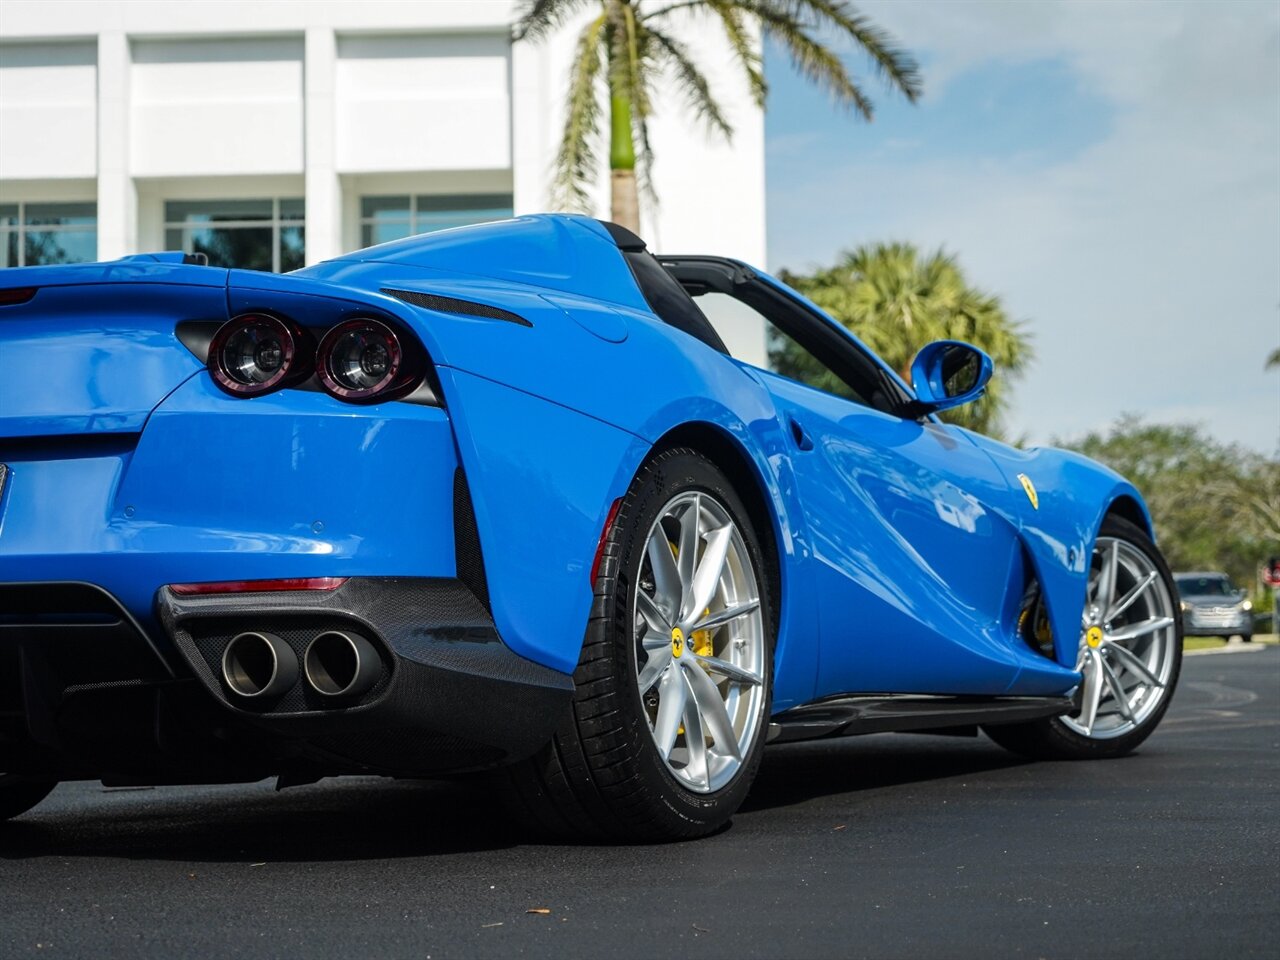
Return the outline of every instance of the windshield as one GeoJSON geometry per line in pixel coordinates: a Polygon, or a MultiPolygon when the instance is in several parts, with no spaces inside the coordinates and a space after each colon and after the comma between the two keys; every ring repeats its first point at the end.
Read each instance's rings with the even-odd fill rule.
{"type": "Polygon", "coordinates": [[[1235,592],[1227,578],[1223,576],[1181,576],[1175,578],[1179,591],[1182,595],[1233,596],[1235,592]]]}

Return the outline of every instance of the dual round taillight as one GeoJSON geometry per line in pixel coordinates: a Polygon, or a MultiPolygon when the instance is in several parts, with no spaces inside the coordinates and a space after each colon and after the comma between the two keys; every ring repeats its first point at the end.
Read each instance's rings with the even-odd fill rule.
{"type": "Polygon", "coordinates": [[[274,316],[253,314],[235,318],[218,329],[210,343],[207,365],[216,383],[227,392],[240,397],[257,396],[304,379],[310,375],[315,343],[306,331],[274,316]]]}
{"type": "Polygon", "coordinates": [[[331,329],[324,337],[318,350],[317,371],[321,383],[328,392],[348,402],[372,402],[395,398],[413,387],[420,374],[420,366],[410,343],[408,351],[395,330],[380,321],[361,318],[345,322],[331,329]]]}
{"type": "Polygon", "coordinates": [[[322,387],[333,396],[351,403],[370,403],[396,399],[412,391],[421,379],[425,365],[421,348],[411,339],[402,338],[392,327],[378,320],[363,318],[348,320],[327,331],[317,348],[313,337],[306,329],[272,315],[247,314],[230,320],[219,329],[210,343],[207,365],[217,385],[236,397],[253,397],[305,381],[314,371],[322,387]]]}

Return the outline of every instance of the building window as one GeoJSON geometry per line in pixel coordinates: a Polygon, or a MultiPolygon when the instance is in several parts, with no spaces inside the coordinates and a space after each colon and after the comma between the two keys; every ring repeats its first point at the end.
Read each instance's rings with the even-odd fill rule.
{"type": "Polygon", "coordinates": [[[368,246],[431,231],[508,218],[513,215],[513,199],[511,194],[459,194],[455,195],[369,196],[362,198],[361,217],[361,246],[368,246]]]}
{"type": "Polygon", "coordinates": [[[97,253],[97,230],[96,203],[35,203],[21,202],[13,204],[0,204],[0,267],[87,262],[95,260],[97,253]]]}
{"type": "Polygon", "coordinates": [[[165,202],[165,244],[167,249],[207,254],[210,265],[281,273],[299,269],[304,265],[305,243],[304,201],[298,197],[248,200],[173,201],[165,202]]]}

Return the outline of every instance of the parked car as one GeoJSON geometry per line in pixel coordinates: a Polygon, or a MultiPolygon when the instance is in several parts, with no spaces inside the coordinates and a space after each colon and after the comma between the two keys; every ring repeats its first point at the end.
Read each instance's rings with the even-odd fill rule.
{"type": "Polygon", "coordinates": [[[1245,590],[1237,590],[1224,572],[1176,572],[1174,577],[1180,597],[1180,610],[1185,634],[1192,635],[1229,637],[1238,636],[1246,643],[1252,640],[1254,628],[1252,605],[1245,590]]]}
{"type": "Polygon", "coordinates": [[[0,819],[32,807],[61,779],[101,779],[116,784],[236,782],[277,775],[282,786],[348,773],[419,777],[489,770],[517,809],[551,832],[623,840],[697,837],[723,825],[746,796],[767,743],[899,730],[985,731],[1000,744],[1032,758],[1104,758],[1132,752],[1160,722],[1176,687],[1182,650],[1175,589],[1139,491],[1112,470],[1066,450],[1014,448],[943,422],[935,414],[983,395],[992,361],[973,346],[942,340],[919,352],[910,385],[822,310],[768,274],[721,256],[655,258],[629,230],[581,217],[544,214],[381,244],[283,276],[190,263],[181,253],[0,272],[0,509],[0,819]],[[765,328],[808,358],[788,375],[769,364],[765,328]]]}

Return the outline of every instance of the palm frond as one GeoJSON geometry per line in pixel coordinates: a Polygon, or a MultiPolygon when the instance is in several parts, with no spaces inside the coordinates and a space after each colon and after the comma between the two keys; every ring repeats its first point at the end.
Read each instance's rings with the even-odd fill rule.
{"type": "Polygon", "coordinates": [[[923,92],[922,80],[918,64],[914,57],[900,47],[888,32],[876,26],[869,17],[859,13],[849,4],[840,0],[789,0],[785,4],[765,1],[768,5],[791,11],[797,21],[806,12],[812,13],[818,24],[829,24],[854,41],[868,56],[883,79],[904,95],[909,102],[915,102],[923,92]]]}
{"type": "Polygon", "coordinates": [[[524,0],[518,8],[512,31],[515,40],[540,40],[559,27],[591,0],[524,0]]]}
{"type": "Polygon", "coordinates": [[[601,35],[606,23],[606,16],[602,14],[585,26],[579,37],[574,60],[571,68],[566,120],[556,161],[552,190],[552,202],[558,208],[589,212],[590,200],[586,185],[592,180],[598,168],[597,142],[599,138],[600,100],[597,83],[602,67],[601,35]]]}
{"type": "MultiPolygon", "coordinates": [[[[796,69],[809,80],[824,89],[837,104],[854,110],[871,120],[873,110],[870,100],[850,75],[839,55],[816,38],[814,31],[831,28],[851,40],[866,53],[884,81],[914,103],[924,90],[918,64],[891,36],[843,0],[678,0],[672,4],[649,12],[645,19],[659,18],[681,10],[719,13],[723,9],[756,17],[766,32],[778,39],[787,50],[796,69]]],[[[726,33],[737,52],[738,48],[730,26],[726,24],[726,33]]]]}
{"type": "Polygon", "coordinates": [[[743,11],[731,0],[707,0],[709,9],[718,17],[735,56],[745,72],[753,100],[757,107],[764,107],[767,94],[767,85],[764,75],[762,54],[747,31],[743,18],[743,11]]]}
{"type": "Polygon", "coordinates": [[[794,67],[802,76],[826,92],[837,105],[854,110],[869,121],[875,112],[871,101],[853,80],[841,58],[832,50],[809,34],[807,25],[800,19],[795,3],[782,4],[765,0],[733,0],[738,6],[756,16],[766,31],[778,40],[786,49],[794,67]]]}
{"type": "Polygon", "coordinates": [[[691,57],[687,48],[677,40],[650,25],[646,25],[645,31],[652,44],[653,56],[658,63],[671,69],[680,91],[692,113],[710,129],[730,138],[733,133],[733,128],[712,94],[708,80],[691,57]]]}

